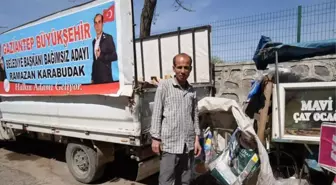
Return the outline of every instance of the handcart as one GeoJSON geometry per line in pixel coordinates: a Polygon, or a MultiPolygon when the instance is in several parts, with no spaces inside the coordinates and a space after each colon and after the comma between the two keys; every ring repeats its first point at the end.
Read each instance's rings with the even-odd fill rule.
{"type": "MultiPolygon", "coordinates": [[[[198,106],[201,119],[201,128],[210,128],[213,134],[209,138],[209,135],[205,135],[204,140],[205,145],[207,145],[209,139],[214,142],[210,145],[214,148],[209,150],[205,146],[205,162],[196,164],[195,167],[195,171],[205,168],[198,168],[203,164],[207,170],[208,168],[211,175],[216,179],[218,184],[231,185],[251,184],[266,185],[291,185],[295,184],[300,185],[307,185],[306,180],[292,179],[275,179],[272,171],[268,154],[260,139],[258,137],[253,127],[253,119],[250,119],[244,112],[242,106],[235,101],[230,99],[217,97],[205,97],[198,102],[198,106]],[[246,149],[252,149],[242,155],[238,151],[238,157],[232,157],[233,152],[238,148],[237,145],[242,145],[246,149]],[[247,155],[243,161],[238,158],[247,155]],[[239,163],[245,163],[244,167],[239,163]],[[234,165],[238,163],[238,167],[234,165]],[[246,164],[246,158],[248,159],[246,164]]],[[[202,185],[207,185],[206,183],[202,185]]]]}
{"type": "Polygon", "coordinates": [[[258,137],[267,149],[270,159],[273,172],[276,178],[286,178],[307,179],[311,184],[319,175],[318,184],[331,184],[334,175],[327,172],[320,165],[318,161],[321,127],[322,123],[328,122],[336,125],[336,86],[335,77],[330,74],[324,79],[316,75],[308,77],[304,72],[298,72],[294,70],[299,66],[307,66],[309,62],[314,63],[320,58],[329,59],[330,62],[324,64],[326,68],[336,68],[336,38],[326,41],[310,42],[306,43],[286,44],[273,42],[269,37],[262,36],[259,42],[257,49],[253,58],[257,69],[264,72],[262,76],[254,82],[252,89],[247,99],[245,107],[245,112],[250,118],[254,119],[258,137]],[[305,58],[305,62],[301,61],[305,58]],[[286,66],[284,62],[288,62],[286,66]]]}

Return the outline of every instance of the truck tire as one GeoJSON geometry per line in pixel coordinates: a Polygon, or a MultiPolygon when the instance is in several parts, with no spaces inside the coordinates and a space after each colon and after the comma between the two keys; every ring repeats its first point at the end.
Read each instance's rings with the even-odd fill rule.
{"type": "Polygon", "coordinates": [[[93,182],[101,178],[104,172],[105,166],[98,166],[98,160],[97,153],[93,148],[86,145],[84,144],[70,143],[67,145],[66,152],[66,160],[69,170],[76,180],[82,183],[88,184],[93,182]]]}

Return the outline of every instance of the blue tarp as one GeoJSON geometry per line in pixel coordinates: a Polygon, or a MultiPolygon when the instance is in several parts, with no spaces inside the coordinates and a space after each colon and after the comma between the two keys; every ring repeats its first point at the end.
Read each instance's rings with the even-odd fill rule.
{"type": "Polygon", "coordinates": [[[292,44],[284,44],[280,42],[273,42],[270,38],[265,36],[261,36],[259,43],[255,52],[253,59],[258,70],[265,70],[269,64],[275,64],[275,51],[279,52],[278,53],[278,63],[294,60],[300,60],[306,58],[325,55],[336,54],[336,39],[332,39],[323,41],[308,42],[292,44]]]}

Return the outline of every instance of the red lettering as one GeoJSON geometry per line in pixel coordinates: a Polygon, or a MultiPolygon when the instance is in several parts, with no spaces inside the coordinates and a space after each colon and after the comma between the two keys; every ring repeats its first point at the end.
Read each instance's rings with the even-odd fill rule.
{"type": "Polygon", "coordinates": [[[81,40],[80,30],[80,26],[76,26],[75,28],[74,26],[74,35],[75,39],[74,37],[75,41],[80,40],[81,40]]]}
{"type": "Polygon", "coordinates": [[[33,48],[34,42],[34,38],[32,37],[30,37],[29,42],[29,50],[32,50],[33,48]]]}
{"type": "Polygon", "coordinates": [[[81,36],[81,40],[84,40],[84,31],[83,24],[82,23],[84,22],[80,21],[80,26],[81,36]]]}
{"type": "Polygon", "coordinates": [[[24,40],[25,50],[29,50],[29,44],[28,46],[29,40],[29,38],[27,38],[24,40]]]}
{"type": "MultiPolygon", "coordinates": [[[[12,54],[27,51],[32,49],[34,44],[34,38],[32,37],[26,37],[28,38],[23,38],[19,40],[15,40],[5,43],[2,45],[3,49],[2,50],[5,55],[8,54],[12,54]]],[[[38,39],[39,43],[39,47],[41,47],[41,36],[37,36],[36,38],[38,39]]]]}
{"type": "Polygon", "coordinates": [[[19,52],[21,51],[22,47],[20,46],[22,46],[20,41],[19,41],[15,44],[14,51],[19,52]]]}
{"type": "Polygon", "coordinates": [[[11,54],[14,53],[15,47],[14,43],[12,42],[10,42],[10,45],[9,50],[11,54]]]}
{"type": "Polygon", "coordinates": [[[25,46],[23,40],[21,40],[17,43],[19,43],[18,46],[18,50],[16,51],[20,52],[25,50],[25,46]]]}
{"type": "Polygon", "coordinates": [[[46,35],[44,34],[42,35],[41,36],[41,44],[42,48],[45,48],[46,46],[46,38],[45,40],[46,35]]]}
{"type": "Polygon", "coordinates": [[[3,52],[5,56],[7,53],[7,44],[3,44],[3,52]]]}
{"type": "Polygon", "coordinates": [[[59,44],[63,44],[67,47],[68,43],[77,42],[81,40],[85,40],[91,38],[90,27],[92,26],[88,23],[83,23],[83,21],[81,21],[79,25],[74,25],[71,27],[66,28],[59,30],[55,31],[57,30],[52,29],[52,31],[48,33],[41,32],[40,34],[35,37],[31,37],[20,39],[22,40],[8,42],[2,45],[3,49],[2,49],[4,54],[10,54],[18,52],[22,52],[27,50],[31,50],[35,47],[38,49],[47,47],[48,46],[54,46],[59,44]]]}
{"type": "Polygon", "coordinates": [[[74,38],[73,27],[69,27],[71,28],[68,28],[69,38],[69,42],[74,42],[74,38]]]}
{"type": "Polygon", "coordinates": [[[27,50],[27,42],[28,38],[23,38],[25,39],[22,39],[21,43],[22,41],[22,48],[23,52],[25,50],[27,50]]]}
{"type": "Polygon", "coordinates": [[[51,32],[52,36],[52,42],[53,46],[57,45],[57,35],[55,31],[53,30],[52,34],[51,32]]]}
{"type": "Polygon", "coordinates": [[[37,48],[41,48],[41,37],[39,34],[37,37],[36,35],[37,47],[37,48]]]}
{"type": "Polygon", "coordinates": [[[58,44],[63,44],[62,35],[62,30],[58,30],[57,33],[57,38],[58,44]]]}
{"type": "Polygon", "coordinates": [[[24,41],[22,40],[17,43],[19,43],[18,46],[18,51],[20,52],[25,50],[25,48],[24,41]]]}
{"type": "Polygon", "coordinates": [[[51,44],[51,33],[47,33],[45,36],[45,40],[46,39],[48,44],[46,45],[50,46],[51,44]]]}
{"type": "Polygon", "coordinates": [[[13,44],[11,41],[8,46],[8,50],[11,55],[13,52],[13,47],[14,49],[13,44]]]}
{"type": "Polygon", "coordinates": [[[13,48],[12,49],[12,53],[16,53],[14,52],[18,50],[17,44],[18,46],[17,42],[15,45],[15,42],[12,42],[13,48]]]}
{"type": "Polygon", "coordinates": [[[6,54],[10,54],[10,43],[6,43],[6,54]]]}
{"type": "Polygon", "coordinates": [[[5,44],[6,48],[6,54],[10,54],[10,43],[7,43],[5,44]]]}
{"type": "Polygon", "coordinates": [[[30,50],[29,46],[30,38],[26,38],[25,41],[25,46],[26,50],[30,50]]]}
{"type": "Polygon", "coordinates": [[[69,37],[68,34],[67,29],[64,29],[63,32],[63,38],[64,36],[63,42],[66,47],[69,41],[69,37]]]}
{"type": "Polygon", "coordinates": [[[84,26],[84,33],[83,40],[90,38],[91,38],[90,29],[90,24],[89,23],[85,23],[84,26]]]}

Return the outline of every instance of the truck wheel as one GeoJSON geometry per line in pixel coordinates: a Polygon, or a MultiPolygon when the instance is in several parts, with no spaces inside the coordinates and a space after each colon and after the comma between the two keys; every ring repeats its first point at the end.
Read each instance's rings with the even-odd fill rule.
{"type": "Polygon", "coordinates": [[[92,182],[98,179],[102,176],[104,172],[105,166],[98,167],[98,161],[97,152],[92,148],[83,144],[70,143],[67,145],[66,152],[66,161],[69,169],[71,173],[75,178],[79,182],[87,184],[92,182]]]}

